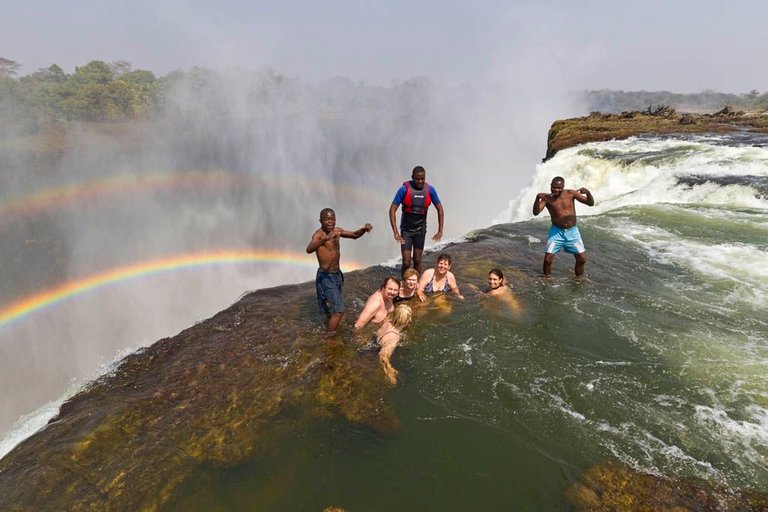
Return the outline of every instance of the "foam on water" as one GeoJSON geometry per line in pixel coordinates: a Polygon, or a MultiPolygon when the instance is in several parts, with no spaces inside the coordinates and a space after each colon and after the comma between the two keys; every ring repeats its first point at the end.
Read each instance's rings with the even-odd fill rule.
{"type": "Polygon", "coordinates": [[[755,197],[756,192],[752,187],[740,185],[721,186],[713,183],[691,186],[679,183],[680,177],[701,176],[739,176],[768,177],[768,148],[747,146],[734,147],[705,142],[693,142],[688,140],[632,138],[620,141],[612,141],[586,144],[560,151],[554,158],[537,166],[531,185],[523,189],[495,222],[515,222],[532,218],[531,206],[537,193],[549,191],[551,179],[556,176],[564,176],[567,188],[588,187],[596,199],[595,207],[578,206],[578,215],[594,215],[626,206],[668,203],[705,203],[768,209],[768,201],[755,197]]]}
{"type": "Polygon", "coordinates": [[[51,419],[58,415],[60,407],[67,401],[92,382],[94,378],[111,374],[118,368],[125,357],[142,349],[126,348],[117,352],[113,360],[102,365],[90,376],[73,382],[61,397],[43,405],[34,411],[19,418],[12,427],[0,440],[0,459],[8,453],[17,445],[46,426],[51,419]]]}

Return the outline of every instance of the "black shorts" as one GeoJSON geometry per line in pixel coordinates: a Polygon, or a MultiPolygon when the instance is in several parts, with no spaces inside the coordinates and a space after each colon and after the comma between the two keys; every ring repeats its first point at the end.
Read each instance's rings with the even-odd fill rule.
{"type": "Polygon", "coordinates": [[[401,233],[401,237],[405,240],[405,243],[401,245],[402,252],[410,252],[414,248],[419,250],[423,250],[424,248],[426,236],[426,230],[422,232],[414,234],[414,233],[401,233]]]}

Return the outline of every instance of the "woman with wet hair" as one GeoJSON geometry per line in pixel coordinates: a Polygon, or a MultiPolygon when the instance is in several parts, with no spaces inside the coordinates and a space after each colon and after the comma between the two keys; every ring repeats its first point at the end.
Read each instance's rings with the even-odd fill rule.
{"type": "Polygon", "coordinates": [[[450,255],[443,253],[438,256],[436,267],[425,270],[419,281],[419,286],[417,292],[420,301],[426,301],[426,294],[430,293],[447,292],[452,291],[459,299],[465,299],[458,287],[455,276],[450,270],[452,261],[450,255]]]}
{"type": "Polygon", "coordinates": [[[504,276],[501,270],[497,268],[493,268],[488,275],[488,288],[485,293],[488,296],[497,298],[509,307],[509,309],[518,314],[522,309],[510,286],[506,282],[504,276]]]}

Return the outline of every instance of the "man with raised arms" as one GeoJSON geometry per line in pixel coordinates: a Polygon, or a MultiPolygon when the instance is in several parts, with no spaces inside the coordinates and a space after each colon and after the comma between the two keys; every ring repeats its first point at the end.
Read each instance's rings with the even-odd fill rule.
{"type": "Polygon", "coordinates": [[[420,166],[415,166],[412,172],[411,180],[404,182],[395,195],[389,210],[389,217],[395,240],[401,245],[402,262],[401,275],[412,265],[421,274],[422,270],[421,266],[422,256],[427,230],[427,211],[430,204],[434,205],[438,214],[438,230],[431,240],[440,241],[443,233],[444,215],[443,207],[434,187],[426,183],[426,170],[420,166]],[[401,204],[403,205],[399,232],[396,222],[396,211],[401,204]]]}
{"type": "Polygon", "coordinates": [[[360,314],[354,326],[356,330],[360,329],[370,322],[380,324],[394,308],[394,300],[398,295],[401,284],[399,279],[390,276],[385,279],[379,289],[369,297],[363,310],[360,314]]]}
{"type": "Polygon", "coordinates": [[[578,278],[584,273],[584,267],[587,260],[584,246],[577,225],[574,200],[590,206],[594,206],[594,199],[590,191],[583,187],[577,190],[564,189],[564,178],[556,177],[551,181],[550,194],[542,193],[537,194],[533,207],[533,215],[537,216],[546,207],[551,217],[552,225],[549,231],[543,266],[543,274],[546,276],[550,275],[553,261],[556,253],[563,249],[575,256],[575,273],[578,278]]]}
{"type": "Polygon", "coordinates": [[[307,254],[315,252],[319,266],[316,277],[316,287],[318,302],[321,311],[328,316],[327,331],[328,335],[335,332],[343,316],[344,308],[342,295],[343,275],[340,269],[340,238],[347,238],[356,239],[372,230],[372,225],[367,223],[353,232],[336,227],[336,218],[335,213],[331,208],[326,208],[321,211],[319,220],[321,226],[313,235],[306,249],[307,254]]]}

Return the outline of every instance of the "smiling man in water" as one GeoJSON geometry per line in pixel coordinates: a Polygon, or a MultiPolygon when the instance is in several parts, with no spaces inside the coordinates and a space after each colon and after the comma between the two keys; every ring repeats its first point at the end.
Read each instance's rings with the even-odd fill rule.
{"type": "Polygon", "coordinates": [[[577,277],[582,276],[587,259],[585,249],[577,224],[574,199],[589,206],[594,206],[594,199],[590,191],[583,187],[577,190],[564,189],[564,178],[555,176],[551,183],[550,194],[542,193],[537,194],[533,207],[533,215],[537,216],[546,207],[551,217],[552,225],[549,231],[543,266],[543,274],[549,277],[555,254],[562,249],[574,255],[576,261],[575,266],[575,273],[577,277]]]}

